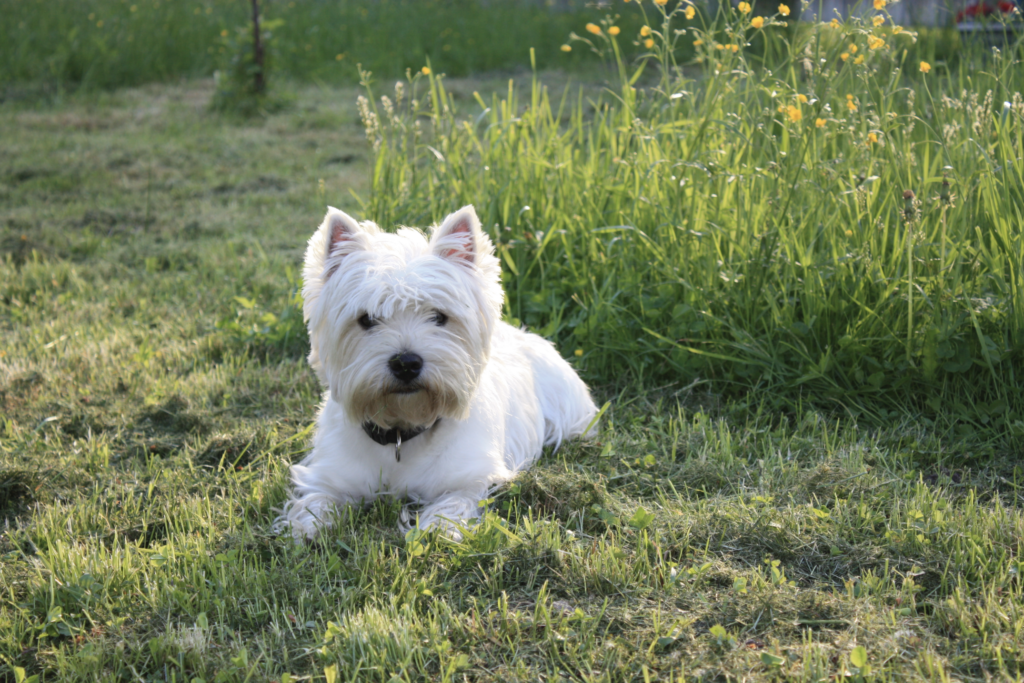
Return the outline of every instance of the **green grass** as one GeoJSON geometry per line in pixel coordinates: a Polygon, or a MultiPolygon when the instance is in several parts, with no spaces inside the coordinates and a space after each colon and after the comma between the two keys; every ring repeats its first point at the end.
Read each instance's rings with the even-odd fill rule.
{"type": "Polygon", "coordinates": [[[0,681],[59,681],[768,680],[983,681],[1024,679],[1019,419],[1022,131],[1019,106],[1002,119],[983,92],[1013,102],[1023,78],[1014,55],[998,55],[970,72],[935,64],[927,77],[889,71],[900,52],[868,51],[864,66],[838,60],[843,41],[826,32],[818,44],[830,70],[801,74],[799,63],[765,74],[729,51],[705,52],[703,66],[674,69],[672,52],[654,51],[666,69],[603,93],[591,83],[551,106],[542,85],[565,77],[540,73],[536,82],[423,78],[407,85],[394,119],[378,98],[378,148],[368,148],[353,89],[298,85],[291,109],[244,122],[210,113],[210,80],[0,105],[0,681]],[[288,490],[287,467],[305,451],[321,389],[305,362],[294,278],[305,244],[329,203],[392,225],[422,224],[472,200],[501,248],[509,315],[557,340],[609,408],[598,440],[568,445],[495,494],[484,521],[460,543],[397,531],[399,502],[380,502],[306,547],[269,532],[288,490]],[[907,221],[901,193],[909,187],[920,201],[907,221]],[[943,165],[955,199],[941,200],[943,165]],[[909,102],[908,84],[929,89],[909,102]]]}
{"type": "MultiPolygon", "coordinates": [[[[398,503],[381,503],[307,548],[268,532],[287,489],[287,465],[302,456],[320,393],[299,347],[270,339],[250,308],[286,312],[293,289],[282,273],[296,265],[326,201],[353,209],[347,189],[366,194],[370,167],[351,90],[299,89],[295,110],[238,126],[208,114],[209,82],[78,98],[53,107],[0,107],[0,239],[4,252],[0,309],[0,426],[0,677],[17,681],[19,669],[48,681],[181,681],[390,680],[816,680],[846,672],[867,680],[1016,680],[1022,668],[1020,467],[1013,458],[969,459],[971,445],[908,418],[878,430],[811,409],[781,412],[676,383],[658,388],[594,382],[599,399],[612,401],[599,441],[566,446],[497,494],[485,523],[462,544],[397,533],[398,503]]],[[[454,81],[449,90],[462,107],[492,83],[454,81]]]]}
{"type": "Polygon", "coordinates": [[[593,39],[619,73],[602,98],[548,90],[540,80],[464,104],[450,101],[441,77],[414,77],[394,114],[371,83],[364,118],[378,152],[366,215],[383,223],[429,224],[458,204],[475,203],[507,269],[508,314],[582,355],[581,364],[591,375],[611,380],[626,370],[645,383],[695,376],[733,394],[768,393],[773,408],[808,399],[882,425],[908,412],[925,415],[941,429],[998,434],[1004,448],[1020,443],[1024,414],[1019,387],[1024,368],[1024,100],[1020,51],[976,55],[955,68],[936,62],[926,76],[907,56],[915,37],[863,21],[786,33],[778,14],[758,30],[734,11],[705,26],[699,15],[688,22],[679,11],[652,10],[653,46],[644,64],[629,63],[606,33],[593,39]],[[700,42],[697,65],[678,65],[675,44],[700,42]],[[749,39],[761,42],[761,55],[727,49],[749,39]]]}

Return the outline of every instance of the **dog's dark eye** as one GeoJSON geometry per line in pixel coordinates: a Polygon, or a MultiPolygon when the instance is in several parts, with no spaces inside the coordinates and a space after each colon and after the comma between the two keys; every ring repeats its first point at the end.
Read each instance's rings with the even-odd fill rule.
{"type": "Polygon", "coordinates": [[[432,319],[433,322],[438,326],[444,326],[448,320],[448,316],[442,312],[436,311],[432,319]]]}
{"type": "Polygon", "coordinates": [[[358,320],[359,325],[365,330],[368,330],[376,325],[377,321],[370,317],[369,313],[364,313],[358,320]]]}

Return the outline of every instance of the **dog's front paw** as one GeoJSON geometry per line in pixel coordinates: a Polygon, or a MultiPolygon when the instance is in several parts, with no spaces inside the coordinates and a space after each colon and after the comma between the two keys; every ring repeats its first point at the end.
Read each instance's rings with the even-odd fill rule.
{"type": "Polygon", "coordinates": [[[463,538],[463,530],[480,517],[479,502],[482,498],[477,495],[448,494],[440,499],[427,504],[417,512],[407,508],[403,509],[401,519],[404,528],[436,529],[452,540],[459,541],[463,538]]]}
{"type": "Polygon", "coordinates": [[[297,542],[314,539],[322,529],[330,527],[333,523],[338,511],[333,499],[321,494],[311,494],[287,502],[280,517],[275,520],[272,527],[275,533],[283,534],[288,530],[297,542]]]}

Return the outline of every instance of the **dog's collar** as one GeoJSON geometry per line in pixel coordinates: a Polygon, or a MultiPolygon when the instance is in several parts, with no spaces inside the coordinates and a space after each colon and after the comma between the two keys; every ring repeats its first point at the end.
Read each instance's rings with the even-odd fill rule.
{"type": "Polygon", "coordinates": [[[441,420],[439,419],[429,426],[424,426],[408,430],[401,429],[396,427],[391,429],[385,429],[370,421],[365,422],[361,425],[363,430],[372,440],[381,445],[395,444],[395,450],[396,462],[400,461],[400,450],[402,443],[411,439],[433,428],[441,420]]]}

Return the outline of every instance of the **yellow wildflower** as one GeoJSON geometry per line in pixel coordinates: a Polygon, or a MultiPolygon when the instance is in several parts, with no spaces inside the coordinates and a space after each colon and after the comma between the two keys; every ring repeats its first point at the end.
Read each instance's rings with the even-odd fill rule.
{"type": "Polygon", "coordinates": [[[615,26],[611,26],[610,28],[609,26],[608,33],[613,36],[619,35],[620,31],[619,27],[615,26]]]}
{"type": "Polygon", "coordinates": [[[878,137],[876,133],[872,132],[868,134],[867,139],[869,144],[874,144],[878,142],[878,137]]]}
{"type": "Polygon", "coordinates": [[[872,24],[877,27],[885,23],[885,19],[882,15],[877,15],[872,18],[872,24]]]}
{"type": "Polygon", "coordinates": [[[789,6],[784,4],[780,4],[778,8],[778,12],[783,16],[789,16],[790,12],[789,6]]]}
{"type": "Polygon", "coordinates": [[[817,128],[824,128],[827,122],[825,119],[821,118],[817,118],[815,122],[815,124],[817,128]]]}
{"type": "Polygon", "coordinates": [[[692,5],[687,7],[684,14],[687,20],[691,20],[695,17],[696,11],[692,5]]]}
{"type": "Polygon", "coordinates": [[[569,52],[572,50],[571,46],[567,44],[563,44],[560,49],[564,52],[569,52]]]}
{"type": "Polygon", "coordinates": [[[96,22],[96,27],[98,28],[102,28],[104,24],[104,20],[100,20],[96,22]]]}
{"type": "Polygon", "coordinates": [[[641,36],[644,37],[651,35],[652,31],[650,27],[645,25],[641,28],[640,33],[641,36]]]}
{"type": "Polygon", "coordinates": [[[865,61],[865,57],[862,55],[860,56],[859,56],[854,59],[854,63],[855,65],[859,65],[863,63],[865,61]]]}
{"type": "Polygon", "coordinates": [[[928,62],[921,61],[919,67],[920,72],[926,74],[930,72],[932,67],[928,62]]]}
{"type": "Polygon", "coordinates": [[[587,23],[585,29],[592,34],[597,35],[601,34],[601,28],[595,24],[591,23],[587,23]]]}
{"type": "Polygon", "coordinates": [[[753,10],[750,4],[746,2],[740,2],[738,6],[738,10],[740,13],[745,15],[750,13],[753,10]]]}
{"type": "Polygon", "coordinates": [[[796,123],[802,120],[802,113],[800,109],[796,106],[791,105],[787,107],[787,113],[788,117],[791,122],[796,123]]]}
{"type": "Polygon", "coordinates": [[[423,66],[420,71],[424,75],[430,75],[431,71],[431,69],[427,66],[423,66]]]}
{"type": "Polygon", "coordinates": [[[733,53],[737,53],[740,47],[736,44],[729,44],[728,46],[727,44],[727,49],[731,50],[733,53]]]}
{"type": "Polygon", "coordinates": [[[842,52],[844,53],[841,53],[840,57],[844,62],[848,60],[850,56],[851,55],[847,52],[842,52]]]}
{"type": "Polygon", "coordinates": [[[764,17],[759,16],[755,17],[751,20],[751,26],[756,29],[762,28],[764,24],[764,17]]]}
{"type": "Polygon", "coordinates": [[[852,230],[848,229],[845,231],[845,235],[848,237],[852,237],[854,233],[853,232],[852,230]]]}
{"type": "Polygon", "coordinates": [[[830,27],[833,29],[837,29],[841,26],[838,20],[839,19],[833,18],[830,23],[830,27]]]}
{"type": "Polygon", "coordinates": [[[806,95],[798,93],[795,98],[801,103],[807,103],[808,99],[806,95]]]}
{"type": "Polygon", "coordinates": [[[653,47],[655,42],[653,39],[649,38],[644,41],[644,47],[648,49],[654,48],[653,47]]]}
{"type": "Polygon", "coordinates": [[[655,4],[662,6],[665,6],[663,5],[667,4],[667,0],[654,0],[655,4]]]}
{"type": "Polygon", "coordinates": [[[340,53],[335,56],[336,61],[340,61],[344,59],[345,57],[345,53],[340,53]]]}
{"type": "Polygon", "coordinates": [[[873,5],[875,10],[882,10],[887,4],[886,0],[873,0],[873,5]]]}
{"type": "Polygon", "coordinates": [[[221,31],[220,35],[224,38],[228,37],[229,33],[227,29],[225,29],[221,31]]]}
{"type": "Polygon", "coordinates": [[[850,112],[855,112],[858,110],[857,106],[853,100],[849,99],[847,102],[847,107],[850,112]]]}
{"type": "Polygon", "coordinates": [[[882,38],[875,36],[868,36],[868,45],[871,50],[876,50],[884,46],[885,42],[882,38]]]}
{"type": "Polygon", "coordinates": [[[855,53],[858,51],[858,47],[855,43],[851,43],[848,48],[850,53],[855,53]]]}
{"type": "Polygon", "coordinates": [[[698,39],[692,42],[694,47],[699,47],[703,45],[704,41],[700,39],[698,39]]]}
{"type": "Polygon", "coordinates": [[[722,44],[716,42],[715,47],[718,50],[722,50],[726,49],[726,46],[722,44]]]}
{"type": "Polygon", "coordinates": [[[576,357],[582,357],[583,353],[583,349],[576,349],[574,353],[576,357]]]}
{"type": "Polygon", "coordinates": [[[899,26],[895,26],[893,29],[893,35],[897,35],[903,32],[903,27],[899,26]]]}

